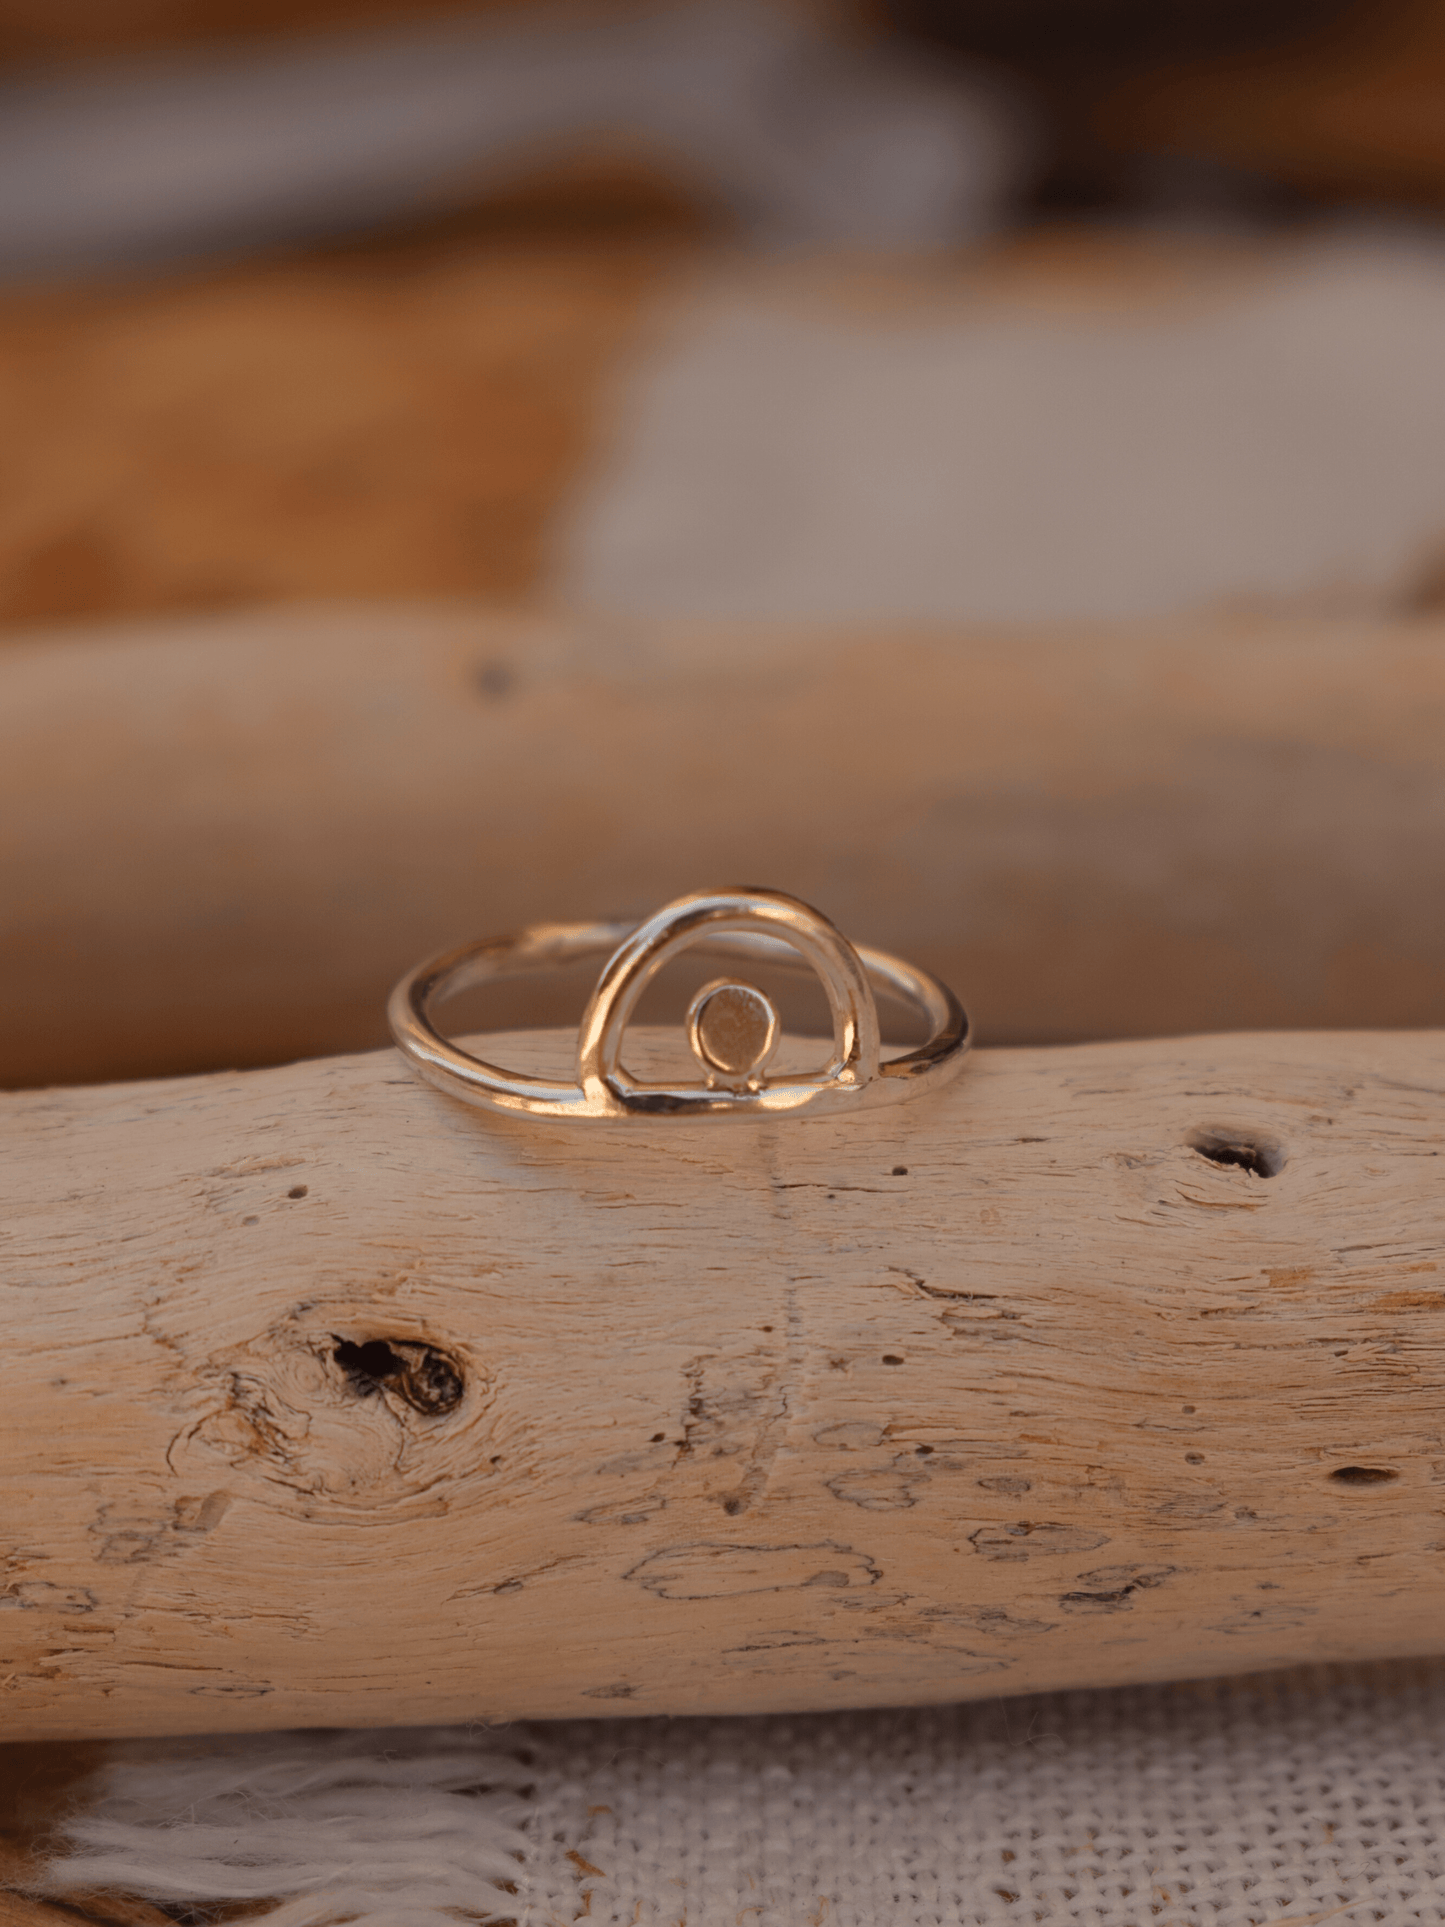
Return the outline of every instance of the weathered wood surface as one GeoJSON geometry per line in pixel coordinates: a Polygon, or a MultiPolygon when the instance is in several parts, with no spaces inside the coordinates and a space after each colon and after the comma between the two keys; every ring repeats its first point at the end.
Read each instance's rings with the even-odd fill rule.
{"type": "MultiPolygon", "coordinates": [[[[734,880],[768,883],[814,901],[855,938],[909,955],[956,985],[989,1043],[1264,1028],[1445,1025],[1445,622],[1214,621],[1104,632],[660,630],[501,616],[474,608],[373,608],[212,620],[9,646],[0,659],[0,1083],[81,1081],[259,1063],[383,1043],[382,1004],[393,981],[429,950],[538,919],[644,914],[681,891],[734,880]]],[[[507,1022],[554,1024],[577,1010],[518,999],[507,1022]]]]}
{"type": "Polygon", "coordinates": [[[8,1738],[319,1724],[893,1703],[1438,1650],[1445,1644],[1445,1033],[1264,1035],[981,1053],[953,1091],[842,1124],[572,1126],[487,1118],[422,1087],[390,1052],[205,1079],[7,1096],[0,1103],[0,1608],[0,1712],[8,1738]]]}

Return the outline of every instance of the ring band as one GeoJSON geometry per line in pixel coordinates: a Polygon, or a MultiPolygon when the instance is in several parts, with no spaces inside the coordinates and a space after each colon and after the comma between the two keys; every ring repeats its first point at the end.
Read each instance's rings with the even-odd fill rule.
{"type": "Polygon", "coordinates": [[[682,896],[640,924],[536,925],[520,933],[461,947],[420,965],[395,986],[387,1010],[394,1039],[413,1069],[439,1089],[467,1103],[509,1113],[562,1118],[601,1118],[832,1115],[907,1099],[942,1086],[956,1075],[972,1042],[968,1017],[952,992],[929,974],[885,953],[852,945],[825,916],[792,896],[765,889],[741,888],[682,896]],[[687,1015],[688,1037],[705,1075],[702,1084],[648,1084],[621,1065],[622,1044],[638,999],[665,962],[694,945],[773,964],[790,961],[811,966],[826,993],[833,1026],[833,1057],[821,1072],[768,1077],[766,1067],[780,1034],[777,1012],[759,989],[737,978],[715,979],[698,992],[687,1015]],[[576,1082],[564,1084],[497,1068],[445,1039],[432,1022],[431,1008],[441,997],[497,979],[560,969],[594,957],[606,960],[579,1027],[576,1082]],[[920,1047],[882,1062],[875,986],[922,1016],[929,1033],[920,1047]]]}

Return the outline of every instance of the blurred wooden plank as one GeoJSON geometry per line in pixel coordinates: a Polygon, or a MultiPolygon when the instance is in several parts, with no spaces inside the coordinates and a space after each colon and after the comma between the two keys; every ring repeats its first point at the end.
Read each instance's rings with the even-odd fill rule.
{"type": "MultiPolygon", "coordinates": [[[[623,376],[657,329],[677,325],[670,298],[717,234],[716,218],[635,159],[599,156],[540,172],[472,216],[399,238],[154,279],[3,293],[0,305],[0,647],[29,622],[241,606],[288,598],[474,594],[517,601],[555,592],[557,515],[611,432],[623,376]]],[[[964,316],[1006,305],[1024,316],[1081,310],[1129,321],[1190,300],[1216,305],[1267,272],[1276,256],[1260,244],[1067,231],[1027,234],[999,249],[924,262],[754,262],[721,285],[754,278],[834,322],[964,316]]]]}
{"type": "MultiPolygon", "coordinates": [[[[404,969],[444,945],[538,921],[647,914],[674,894],[729,882],[762,882],[814,901],[853,937],[912,957],[956,986],[988,1043],[1271,1027],[1431,1026],[1445,1021],[1445,625],[1417,622],[1215,620],[1103,631],[689,629],[526,619],[455,606],[279,612],[13,645],[0,656],[0,1082],[85,1081],[268,1061],[383,1043],[383,1000],[404,969]]],[[[486,1007],[496,1023],[560,1023],[580,1010],[582,986],[562,998],[521,988],[486,1007]]]]}
{"type": "Polygon", "coordinates": [[[680,203],[636,173],[575,170],[494,204],[489,216],[404,240],[169,277],[9,292],[0,303],[0,624],[238,604],[295,596],[524,595],[538,584],[554,507],[591,449],[614,369],[634,342],[647,304],[697,225],[680,203]]]}

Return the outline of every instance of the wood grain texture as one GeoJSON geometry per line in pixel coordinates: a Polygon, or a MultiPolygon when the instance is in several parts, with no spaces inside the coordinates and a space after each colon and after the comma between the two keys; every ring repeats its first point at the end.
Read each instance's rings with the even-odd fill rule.
{"type": "MultiPolygon", "coordinates": [[[[1249,1028],[1445,1025],[1445,622],[1216,620],[1108,630],[690,629],[508,616],[470,606],[281,611],[15,644],[0,656],[0,1084],[82,1081],[257,1063],[381,1044],[385,994],[404,970],[441,947],[536,921],[646,914],[680,892],[732,882],[765,883],[815,902],[850,934],[931,967],[962,994],[988,1043],[1249,1028]]],[[[582,991],[570,1002],[517,996],[477,1023],[547,1024],[576,1019],[582,991]]]]}
{"type": "MultiPolygon", "coordinates": [[[[0,1101],[2,1713],[10,1737],[899,1703],[1439,1650],[1445,1529],[1445,1034],[1408,1035],[1271,1035],[982,1053],[950,1093],[845,1124],[571,1127],[485,1118],[418,1084],[391,1052],[191,1081],[11,1095],[0,1101]]],[[[495,1044],[519,1064],[562,1046],[552,1033],[495,1044]]],[[[653,1068],[661,1037],[634,1039],[638,1067],[653,1068]]]]}

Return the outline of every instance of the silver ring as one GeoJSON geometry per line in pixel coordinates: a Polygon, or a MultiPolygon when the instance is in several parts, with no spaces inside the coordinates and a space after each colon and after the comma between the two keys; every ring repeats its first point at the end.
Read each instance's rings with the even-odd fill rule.
{"type": "Polygon", "coordinates": [[[417,967],[394,988],[387,1010],[394,1039],[414,1070],[437,1088],[468,1103],[504,1112],[560,1118],[717,1117],[838,1114],[907,1099],[940,1087],[955,1077],[972,1042],[968,1017],[950,990],[924,971],[879,951],[853,946],[827,918],[794,897],[770,889],[740,888],[690,894],[667,905],[641,924],[542,925],[456,949],[417,967]],[[667,961],[694,945],[775,964],[790,959],[812,967],[826,994],[833,1024],[833,1056],[821,1072],[770,1077],[766,1070],[780,1037],[778,1013],[763,992],[736,976],[714,979],[696,994],[687,1016],[687,1035],[704,1074],[701,1084],[658,1084],[637,1080],[620,1062],[625,1032],[643,990],[667,961]],[[561,1084],[495,1067],[445,1039],[431,1020],[433,1003],[450,994],[500,978],[558,969],[595,956],[607,959],[579,1026],[576,1083],[561,1084]],[[875,986],[923,1017],[929,1032],[922,1046],[882,1062],[875,986]]]}

